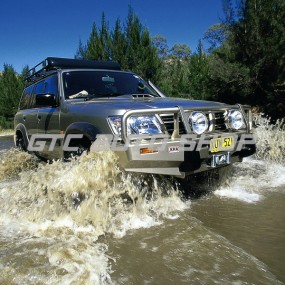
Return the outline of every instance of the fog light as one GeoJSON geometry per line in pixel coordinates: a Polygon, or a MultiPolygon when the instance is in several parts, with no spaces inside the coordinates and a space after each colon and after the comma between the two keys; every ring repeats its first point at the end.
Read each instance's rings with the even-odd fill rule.
{"type": "Polygon", "coordinates": [[[241,129],[244,125],[244,123],[243,116],[241,112],[237,110],[230,110],[228,115],[229,125],[230,128],[237,130],[241,129]]]}
{"type": "Polygon", "coordinates": [[[190,119],[190,123],[192,126],[192,130],[197,134],[201,134],[205,132],[208,128],[208,120],[205,114],[201,112],[192,112],[189,118],[190,119]]]}

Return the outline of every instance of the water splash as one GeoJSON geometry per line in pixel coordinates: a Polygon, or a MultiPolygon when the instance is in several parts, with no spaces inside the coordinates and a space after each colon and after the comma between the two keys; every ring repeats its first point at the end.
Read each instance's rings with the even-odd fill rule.
{"type": "Polygon", "coordinates": [[[40,164],[37,169],[21,173],[20,182],[8,191],[13,192],[14,203],[4,206],[12,209],[18,208],[18,216],[33,222],[48,221],[57,221],[59,217],[64,218],[68,216],[77,225],[92,226],[98,234],[109,233],[121,235],[127,223],[132,224],[139,223],[139,220],[134,221],[134,217],[140,219],[142,224],[149,220],[157,222],[160,216],[165,216],[176,210],[176,203],[182,203],[176,191],[168,180],[162,179],[158,182],[159,177],[143,175],[127,174],[120,169],[115,154],[111,152],[100,152],[82,156],[79,160],[75,159],[68,164],[61,161],[55,161],[51,164],[40,164]],[[172,200],[168,205],[166,200],[172,200]]]}
{"type": "Polygon", "coordinates": [[[0,181],[6,179],[17,176],[19,174],[23,171],[27,171],[27,170],[36,168],[39,162],[34,156],[26,152],[24,152],[14,148],[13,148],[1,155],[0,160],[0,181]]]}
{"type": "MultiPolygon", "coordinates": [[[[122,237],[130,230],[160,224],[164,218],[177,218],[179,212],[189,206],[182,201],[171,181],[162,177],[149,175],[128,174],[120,169],[115,154],[111,152],[99,152],[85,155],[68,163],[56,161],[50,164],[39,164],[23,171],[23,167],[14,167],[14,163],[10,164],[10,170],[17,174],[19,179],[9,184],[2,183],[2,188],[0,192],[0,224],[5,236],[17,236],[19,232],[27,241],[34,245],[36,251],[37,245],[41,240],[44,245],[41,253],[35,254],[45,257],[44,267],[48,266],[53,275],[48,277],[51,283],[47,282],[44,270],[36,275],[44,284],[54,284],[60,280],[60,284],[69,284],[73,282],[85,284],[110,284],[111,265],[114,261],[107,253],[108,248],[106,244],[99,242],[100,237],[107,235],[122,237]]],[[[26,258],[25,249],[21,247],[17,254],[26,258]]],[[[30,280],[26,275],[16,275],[29,284],[30,280]]],[[[12,268],[6,267],[5,272],[12,273],[12,268]]],[[[9,284],[5,278],[0,282],[9,284]]],[[[27,162],[27,157],[23,155],[23,161],[27,162]]],[[[19,164],[19,156],[16,152],[19,164]]],[[[4,264],[0,261],[0,267],[4,264]]]]}
{"type": "MultiPolygon", "coordinates": [[[[32,155],[15,150],[11,150],[2,155],[0,167],[0,181],[0,239],[5,236],[3,243],[7,249],[0,262],[0,284],[30,284],[34,283],[45,284],[112,284],[110,277],[115,261],[108,253],[108,246],[101,237],[108,236],[122,237],[130,230],[161,224],[165,218],[174,219],[178,217],[179,212],[189,207],[189,203],[182,200],[178,192],[169,179],[160,176],[128,174],[121,170],[114,154],[110,152],[92,153],[66,163],[57,160],[50,164],[39,163],[32,155]],[[10,260],[21,260],[22,264],[12,265],[10,260]]],[[[215,195],[227,198],[233,198],[249,203],[256,203],[264,198],[269,189],[284,189],[284,166],[275,163],[284,163],[284,129],[279,121],[272,127],[269,122],[261,120],[255,131],[258,136],[257,160],[250,158],[232,168],[228,179],[222,182],[222,186],[215,188],[209,180],[205,188],[215,190],[215,195]]]]}
{"type": "Polygon", "coordinates": [[[248,203],[255,203],[260,201],[272,192],[285,192],[285,166],[272,162],[263,161],[252,158],[246,158],[241,164],[237,164],[232,167],[225,180],[214,192],[217,196],[236,199],[248,203]]]}
{"type": "Polygon", "coordinates": [[[285,164],[285,143],[284,145],[285,137],[285,123],[284,119],[277,120],[275,124],[271,124],[271,119],[262,115],[264,114],[260,114],[255,116],[254,120],[256,127],[253,132],[257,135],[257,149],[256,156],[258,159],[262,159],[267,161],[271,161],[276,163],[285,164]]]}
{"type": "Polygon", "coordinates": [[[225,179],[218,188],[214,191],[215,195],[226,198],[231,198],[250,203],[255,203],[262,200],[269,192],[276,191],[284,191],[285,179],[285,143],[285,124],[284,120],[277,120],[275,124],[272,124],[270,118],[262,116],[263,114],[256,115],[254,120],[256,127],[254,131],[257,137],[257,149],[256,153],[253,157],[247,158],[240,164],[234,165],[227,174],[225,179]]]}

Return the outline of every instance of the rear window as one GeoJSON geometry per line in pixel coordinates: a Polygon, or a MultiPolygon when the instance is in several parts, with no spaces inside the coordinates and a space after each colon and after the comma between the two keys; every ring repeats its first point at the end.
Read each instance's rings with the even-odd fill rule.
{"type": "Polygon", "coordinates": [[[34,108],[38,106],[35,105],[35,96],[38,94],[53,94],[57,96],[58,96],[58,83],[57,74],[55,74],[44,79],[25,88],[22,95],[19,107],[21,110],[26,109],[34,108]]]}

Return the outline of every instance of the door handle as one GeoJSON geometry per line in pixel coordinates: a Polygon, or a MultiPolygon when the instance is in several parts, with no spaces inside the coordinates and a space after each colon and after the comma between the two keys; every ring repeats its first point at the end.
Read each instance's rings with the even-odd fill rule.
{"type": "Polygon", "coordinates": [[[38,120],[41,120],[41,115],[39,115],[37,116],[38,120]]]}
{"type": "Polygon", "coordinates": [[[23,121],[27,120],[26,119],[26,116],[23,116],[23,121]]]}

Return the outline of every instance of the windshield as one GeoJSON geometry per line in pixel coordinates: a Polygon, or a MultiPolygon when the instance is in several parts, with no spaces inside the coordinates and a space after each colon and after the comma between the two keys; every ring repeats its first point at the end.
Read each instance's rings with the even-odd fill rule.
{"type": "Polygon", "coordinates": [[[63,73],[63,82],[65,97],[67,99],[71,99],[88,97],[97,98],[105,97],[126,95],[131,94],[148,94],[154,96],[159,96],[144,80],[137,75],[132,73],[111,71],[107,70],[95,71],[71,71],[63,73]]]}

